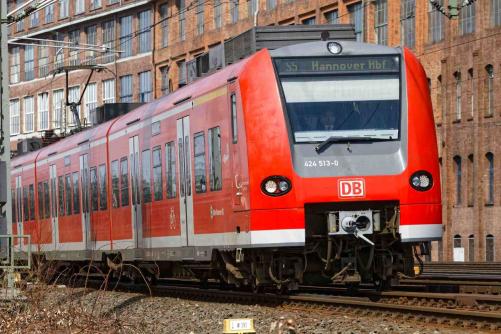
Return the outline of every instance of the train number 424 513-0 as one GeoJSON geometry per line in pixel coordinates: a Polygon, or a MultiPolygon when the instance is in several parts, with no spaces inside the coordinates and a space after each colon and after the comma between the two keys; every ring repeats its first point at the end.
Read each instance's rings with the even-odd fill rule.
{"type": "Polygon", "coordinates": [[[304,167],[337,167],[340,165],[339,164],[338,160],[305,160],[304,163],[304,167]]]}

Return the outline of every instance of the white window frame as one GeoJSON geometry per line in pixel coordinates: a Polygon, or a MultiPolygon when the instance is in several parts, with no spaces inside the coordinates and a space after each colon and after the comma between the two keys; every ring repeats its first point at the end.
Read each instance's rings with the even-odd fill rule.
{"type": "Polygon", "coordinates": [[[38,129],[39,131],[48,130],[49,128],[49,96],[48,92],[44,92],[39,94],[38,95],[38,107],[37,105],[38,111],[38,129]]]}
{"type": "Polygon", "coordinates": [[[53,116],[54,122],[53,123],[54,128],[60,128],[61,126],[62,116],[65,108],[64,107],[65,102],[64,97],[64,89],[57,89],[52,92],[53,116]]]}
{"type": "Polygon", "coordinates": [[[103,104],[110,103],[115,103],[115,79],[109,79],[107,80],[103,80],[103,104]]]}
{"type": "Polygon", "coordinates": [[[20,132],[20,103],[19,99],[12,99],[14,100],[10,100],[9,110],[10,116],[10,135],[18,135],[20,132]]]}
{"type": "Polygon", "coordinates": [[[85,104],[84,113],[85,123],[89,125],[92,125],[95,121],[95,115],[93,112],[96,110],[97,106],[97,83],[93,82],[95,83],[89,83],[85,92],[85,104]]]}
{"type": "Polygon", "coordinates": [[[24,110],[24,131],[25,133],[29,133],[34,131],[34,97],[32,96],[27,96],[23,98],[24,110]]]}

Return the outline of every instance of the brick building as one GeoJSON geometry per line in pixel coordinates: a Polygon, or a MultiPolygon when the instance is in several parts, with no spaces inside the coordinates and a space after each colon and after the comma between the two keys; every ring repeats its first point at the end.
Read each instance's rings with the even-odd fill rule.
{"type": "MultiPolygon", "coordinates": [[[[501,261],[501,212],[500,141],[496,136],[501,117],[501,52],[496,52],[501,45],[501,0],[478,1],[462,9],[457,20],[448,19],[423,0],[303,0],[299,1],[281,0],[170,0],[148,1],[88,0],[63,0],[54,5],[54,21],[44,25],[44,14],[40,11],[39,24],[34,28],[29,27],[32,18],[26,19],[24,30],[17,32],[13,29],[11,39],[23,35],[50,36],[68,41],[75,40],[72,31],[79,29],[80,41],[88,41],[88,26],[96,25],[96,38],[92,44],[106,44],[116,49],[123,49],[128,35],[131,42],[130,53],[110,57],[109,62],[96,60],[112,69],[95,75],[96,96],[83,106],[82,118],[86,117],[88,109],[111,100],[111,96],[117,101],[148,101],[189,82],[189,64],[201,55],[217,48],[223,41],[256,25],[268,25],[354,23],[357,40],[394,46],[400,45],[412,48],[424,65],[429,79],[437,126],[443,192],[444,240],[433,244],[433,259],[453,260],[453,248],[464,248],[466,261],[501,261]],[[57,18],[61,5],[69,1],[69,18],[57,18]],[[81,18],[75,14],[76,3],[85,3],[81,18]],[[107,23],[113,21],[113,36],[106,35],[107,23]],[[132,75],[132,91],[123,88],[129,86],[126,75],[132,75]],[[140,47],[144,40],[153,42],[147,49],[140,47]],[[107,88],[107,80],[113,80],[113,91],[107,88]],[[126,16],[131,16],[131,28],[121,28],[129,25],[126,16]],[[149,10],[151,14],[147,22],[144,12],[149,10]]],[[[18,79],[11,87],[11,124],[22,124],[12,137],[13,141],[34,134],[23,127],[29,117],[39,118],[45,109],[29,116],[25,113],[24,100],[28,95],[28,107],[31,108],[29,96],[38,97],[45,91],[54,102],[54,92],[62,87],[62,77],[46,78],[35,72],[35,79],[25,74],[31,60],[26,61],[26,46],[10,46],[11,78],[18,79]]],[[[49,127],[57,127],[56,114],[52,101],[48,104],[49,127]]],[[[70,79],[73,85],[81,85],[86,71],[74,72],[70,79]]],[[[34,67],[40,70],[40,53],[34,52],[34,67]]],[[[50,50],[48,63],[57,62],[55,50],[50,50]]],[[[64,59],[71,59],[70,51],[64,50],[64,59]]],[[[447,9],[447,0],[438,1],[447,9]]]]}

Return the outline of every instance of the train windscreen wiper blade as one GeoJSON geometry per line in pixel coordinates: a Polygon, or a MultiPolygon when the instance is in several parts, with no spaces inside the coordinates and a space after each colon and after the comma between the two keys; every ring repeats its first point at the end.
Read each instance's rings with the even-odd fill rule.
{"type": "Polygon", "coordinates": [[[390,137],[387,138],[383,137],[361,136],[331,136],[319,144],[315,147],[315,151],[320,154],[321,153],[328,147],[332,144],[335,143],[339,143],[346,142],[348,143],[353,142],[376,141],[384,141],[393,139],[390,137]]]}

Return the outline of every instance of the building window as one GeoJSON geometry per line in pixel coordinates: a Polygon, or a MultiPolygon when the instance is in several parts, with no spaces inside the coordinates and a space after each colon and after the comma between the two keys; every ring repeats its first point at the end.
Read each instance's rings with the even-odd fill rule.
{"type": "Polygon", "coordinates": [[[494,88],[493,90],[494,82],[494,70],[493,65],[489,64],[485,67],[487,75],[486,84],[487,102],[486,115],[489,116],[493,115],[494,95],[494,88]]]}
{"type": "Polygon", "coordinates": [[[467,34],[472,33],[475,31],[475,3],[470,4],[465,7],[462,7],[459,14],[459,35],[463,35],[467,34]]]}
{"type": "Polygon", "coordinates": [[[277,0],[266,0],[266,10],[271,10],[275,8],[277,4],[277,0]]]}
{"type": "Polygon", "coordinates": [[[489,262],[493,262],[494,260],[494,236],[490,234],[486,236],[486,261],[489,262]]]}
{"type": "Polygon", "coordinates": [[[143,203],[147,203],[151,202],[151,165],[150,150],[144,150],[142,153],[142,162],[141,166],[142,172],[142,195],[143,203]]]}
{"type": "Polygon", "coordinates": [[[462,243],[461,240],[461,236],[459,235],[455,235],[453,239],[453,248],[461,248],[462,245],[460,244],[462,243]]]}
{"type": "MultiPolygon", "coordinates": [[[[69,87],[68,98],[70,103],[77,103],[80,99],[80,88],[79,86],[69,87]]],[[[71,119],[70,125],[72,125],[76,123],[75,114],[70,110],[71,115],[70,119],[71,119]]],[[[80,105],[78,105],[77,108],[77,113],[79,117],[80,115],[80,105]]]]}
{"type": "Polygon", "coordinates": [[[461,86],[461,73],[459,72],[455,72],[454,75],[455,81],[456,93],[455,110],[456,120],[461,120],[461,95],[462,91],[461,86]]]}
{"type": "Polygon", "coordinates": [[[221,148],[221,136],[219,127],[216,127],[209,129],[208,133],[209,157],[209,166],[210,188],[211,191],[221,190],[222,188],[221,148]]]}
{"type": "Polygon", "coordinates": [[[400,18],[401,22],[401,26],[402,44],[406,46],[411,48],[415,46],[415,0],[402,0],[401,5],[401,16],[400,18]]]}
{"type": "Polygon", "coordinates": [[[239,18],[239,0],[230,0],[230,9],[231,23],[235,23],[238,22],[239,18]]]}
{"type": "Polygon", "coordinates": [[[493,205],[494,203],[494,180],[495,182],[494,175],[494,157],[493,153],[489,152],[485,155],[487,162],[486,160],[487,166],[487,174],[488,180],[487,185],[487,189],[486,204],[489,205],[493,205]]]}
{"type": "Polygon", "coordinates": [[[222,1],[220,0],[214,0],[214,25],[216,29],[220,28],[222,25],[222,1]]]}
{"type": "Polygon", "coordinates": [[[165,66],[160,68],[161,76],[161,87],[162,95],[166,95],[170,92],[169,77],[169,73],[168,75],[169,67],[167,66],[165,66]]]}
{"type": "Polygon", "coordinates": [[[35,27],[39,25],[39,11],[34,11],[30,16],[30,26],[31,28],[35,27]]]}
{"type": "MultiPolygon", "coordinates": [[[[87,44],[92,45],[96,45],[97,43],[97,26],[93,25],[86,28],[87,42],[87,44]]],[[[86,63],[89,64],[96,64],[96,52],[94,51],[86,51],[86,63]]]]}
{"type": "Polygon", "coordinates": [[[61,90],[57,90],[53,91],[53,98],[54,126],[56,128],[60,128],[61,126],[61,121],[63,113],[64,107],[64,92],[61,88],[61,90]]]}
{"type": "Polygon", "coordinates": [[[468,206],[473,206],[474,204],[475,182],[474,181],[475,174],[474,171],[474,157],[471,153],[468,157],[468,163],[467,178],[468,186],[467,184],[468,194],[468,206]]]}
{"type": "Polygon", "coordinates": [[[119,2],[119,0],[108,0],[108,5],[111,5],[119,2]]]}
{"type": "Polygon", "coordinates": [[[91,125],[97,121],[95,113],[95,111],[97,107],[97,84],[95,83],[90,83],[87,87],[86,91],[85,92],[85,108],[84,112],[85,114],[84,123],[87,125],[91,125]]]}
{"type": "Polygon", "coordinates": [[[178,6],[177,4],[179,15],[179,40],[184,41],[186,37],[185,31],[186,21],[186,13],[185,0],[177,0],[178,6]]]}
{"type": "Polygon", "coordinates": [[[90,6],[91,10],[93,10],[101,7],[102,5],[101,0],[90,0],[90,6]]]}
{"type": "Polygon", "coordinates": [[[39,121],[39,130],[45,130],[49,129],[49,104],[48,93],[42,93],[38,95],[38,99],[39,121]]]}
{"type": "Polygon", "coordinates": [[[129,204],[129,200],[128,179],[128,164],[127,157],[123,157],[120,161],[120,170],[121,198],[121,206],[128,206],[129,204]]]}
{"type": "Polygon", "coordinates": [[[59,19],[62,19],[68,17],[69,13],[69,0],[60,0],[59,3],[59,19]]]}
{"type": "Polygon", "coordinates": [[[104,80],[103,83],[103,103],[115,103],[115,81],[114,79],[110,79],[108,80],[104,80]]]}
{"type": "Polygon", "coordinates": [[[205,137],[203,131],[194,135],[194,155],[195,177],[195,193],[202,193],[206,192],[206,177],[205,170],[206,172],[205,161],[205,137]]]}
{"type": "Polygon", "coordinates": [[[349,22],[354,25],[355,34],[357,43],[358,42],[363,42],[364,38],[363,33],[363,17],[364,19],[363,7],[362,2],[347,6],[347,8],[349,15],[350,20],[349,22]]]}
{"type": "Polygon", "coordinates": [[[161,31],[161,47],[167,47],[168,45],[169,26],[168,11],[168,6],[166,2],[165,4],[161,5],[160,7],[160,11],[161,31]]]}
{"type": "Polygon", "coordinates": [[[175,145],[173,141],[166,144],[166,174],[167,198],[176,198],[176,191],[177,187],[176,180],[176,158],[175,145]]]}
{"type": "Polygon", "coordinates": [[[17,83],[20,81],[19,75],[20,71],[20,48],[18,47],[14,47],[11,52],[10,71],[10,84],[17,83]]]}
{"type": "Polygon", "coordinates": [[[309,17],[311,18],[307,18],[303,20],[302,19],[302,24],[305,25],[314,25],[316,22],[315,17],[309,17]]]}
{"type": "Polygon", "coordinates": [[[494,26],[496,26],[501,25],[501,0],[491,0],[492,4],[491,13],[492,11],[492,22],[494,26]]]}
{"type": "Polygon", "coordinates": [[[473,70],[471,67],[468,71],[468,77],[470,89],[469,103],[470,105],[470,118],[472,118],[472,120],[474,116],[475,104],[475,84],[473,74],[473,70]]]}
{"type": "Polygon", "coordinates": [[[62,34],[56,33],[56,35],[55,40],[59,41],[62,43],[55,42],[54,44],[60,47],[61,48],[56,49],[54,63],[55,61],[54,67],[58,68],[64,65],[64,54],[65,50],[64,48],[65,44],[63,43],[64,41],[64,35],[62,34]]]}
{"type": "Polygon", "coordinates": [[[53,22],[54,18],[54,5],[53,3],[45,7],[45,24],[53,22]]]}
{"type": "Polygon", "coordinates": [[[25,70],[25,79],[26,81],[34,79],[34,47],[32,46],[25,46],[25,60],[24,64],[25,70]]]}
{"type": "Polygon", "coordinates": [[[49,72],[49,49],[47,46],[43,46],[41,45],[46,45],[47,42],[40,42],[41,46],[38,47],[38,58],[39,78],[43,78],[47,76],[49,72]]]}
{"type": "Polygon", "coordinates": [[[126,75],[121,77],[120,78],[120,101],[122,102],[126,102],[130,103],[133,102],[133,97],[132,88],[133,84],[132,79],[133,81],[132,75],[126,75]]]}
{"type": "MultiPolygon", "coordinates": [[[[102,26],[103,38],[103,45],[107,48],[112,50],[114,46],[113,44],[114,42],[115,36],[114,21],[110,21],[104,22],[102,26]]],[[[103,55],[103,63],[113,62],[114,58],[114,52],[108,52],[103,55]]]]}
{"type": "Polygon", "coordinates": [[[255,14],[258,7],[258,0],[249,0],[247,1],[248,9],[248,16],[250,17],[254,17],[255,14]]]}
{"type": "MultiPolygon", "coordinates": [[[[74,49],[70,49],[69,54],[69,64],[73,66],[78,65],[79,65],[79,55],[81,51],[79,50],[74,49]]],[[[75,46],[76,48],[79,44],[80,38],[80,30],[75,30],[70,32],[68,37],[69,41],[73,44],[70,46],[75,46]]]]}
{"type": "Polygon", "coordinates": [[[123,52],[119,54],[121,58],[124,58],[132,56],[132,16],[126,16],[120,18],[120,48],[123,52]]]}
{"type": "Polygon", "coordinates": [[[151,51],[152,44],[151,39],[151,10],[147,10],[139,13],[139,53],[143,53],[151,51]]]}
{"type": "Polygon", "coordinates": [[[142,102],[147,102],[151,101],[152,97],[152,88],[151,71],[147,71],[139,74],[139,80],[140,88],[139,101],[142,102]]]}
{"type": "Polygon", "coordinates": [[[375,29],[376,33],[377,43],[383,45],[387,45],[388,43],[387,31],[388,21],[387,0],[377,0],[376,4],[375,13],[375,29]]]}
{"type": "Polygon", "coordinates": [[[10,101],[10,105],[9,109],[10,115],[10,134],[12,135],[16,135],[20,133],[20,104],[19,99],[15,99],[10,101]]]}
{"type": "MultiPolygon", "coordinates": [[[[16,26],[16,32],[20,32],[24,30],[24,19],[20,19],[22,20],[17,21],[16,26]]],[[[19,8],[22,4],[23,5],[24,0],[17,0],[15,1],[16,5],[15,8],[19,8]]]]}
{"type": "Polygon", "coordinates": [[[468,258],[469,262],[474,262],[475,260],[475,253],[474,255],[475,249],[475,244],[474,235],[470,235],[468,238],[468,258]]]}
{"type": "Polygon", "coordinates": [[[29,96],[24,98],[24,131],[27,132],[33,132],[34,130],[34,100],[33,96],[29,96]]]}
{"type": "Polygon", "coordinates": [[[326,23],[329,24],[338,24],[338,12],[339,11],[336,10],[332,11],[325,13],[326,23]]]}
{"type": "Polygon", "coordinates": [[[162,169],[162,157],[161,148],[160,146],[153,149],[152,153],[153,169],[153,181],[154,199],[155,201],[162,200],[163,196],[163,192],[162,169]]]}
{"type": "Polygon", "coordinates": [[[177,63],[178,67],[178,83],[179,87],[186,85],[187,81],[186,63],[183,59],[183,61],[180,61],[177,63]]]}
{"type": "MultiPolygon", "coordinates": [[[[428,41],[431,43],[435,43],[443,40],[444,36],[443,26],[444,20],[444,15],[429,3],[428,6],[428,41]]],[[[441,6],[443,6],[443,0],[435,0],[441,6]]]]}
{"type": "Polygon", "coordinates": [[[455,167],[456,185],[456,205],[460,205],[461,203],[462,196],[461,195],[461,177],[462,173],[461,164],[461,157],[459,156],[454,156],[453,160],[454,162],[455,167]]]}
{"type": "Polygon", "coordinates": [[[85,0],[75,0],[75,9],[74,7],[75,15],[77,15],[83,13],[85,10],[85,0]]]}
{"type": "Polygon", "coordinates": [[[196,14],[197,34],[199,35],[203,34],[204,30],[204,8],[205,0],[198,0],[197,3],[196,10],[196,14]]]}

